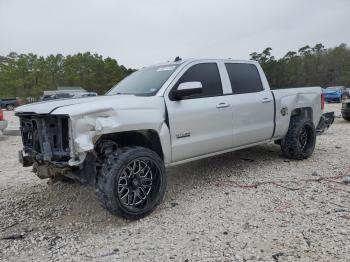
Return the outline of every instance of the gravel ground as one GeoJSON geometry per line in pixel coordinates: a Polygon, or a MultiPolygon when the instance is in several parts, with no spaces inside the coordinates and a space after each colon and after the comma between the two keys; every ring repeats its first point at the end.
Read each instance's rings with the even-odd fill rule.
{"type": "MultiPolygon", "coordinates": [[[[100,261],[118,260],[123,261],[279,261],[349,261],[350,249],[350,185],[334,182],[342,179],[324,180],[317,182],[309,180],[349,173],[350,138],[349,123],[338,117],[333,126],[323,135],[318,137],[315,153],[310,159],[303,161],[290,161],[281,156],[280,148],[273,143],[194,162],[168,170],[168,189],[165,200],[157,210],[146,218],[132,222],[111,215],[98,205],[93,188],[76,184],[57,183],[49,186],[46,180],[40,180],[31,173],[29,168],[22,168],[17,162],[17,152],[21,147],[20,137],[0,137],[0,261],[56,261],[60,260],[79,261],[95,260],[100,261]],[[278,184],[268,183],[252,188],[243,188],[236,185],[248,185],[271,181],[283,181],[278,184]]],[[[340,104],[327,104],[327,110],[340,114],[340,104]]],[[[10,113],[5,114],[12,123],[16,121],[10,113]]]]}

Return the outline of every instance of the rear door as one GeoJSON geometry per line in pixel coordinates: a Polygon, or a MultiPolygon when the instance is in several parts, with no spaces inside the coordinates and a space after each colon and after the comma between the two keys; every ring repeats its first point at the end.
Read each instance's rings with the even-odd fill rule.
{"type": "Polygon", "coordinates": [[[172,147],[172,161],[175,162],[216,152],[232,147],[233,124],[232,119],[232,109],[229,97],[225,95],[217,63],[212,62],[206,63],[194,63],[189,65],[184,69],[184,73],[180,75],[174,80],[175,84],[165,93],[165,98],[168,114],[168,119],[170,128],[172,147]],[[176,89],[181,83],[194,81],[201,82],[204,91],[200,94],[192,95],[179,101],[174,101],[168,96],[171,89],[176,89]]]}
{"type": "Polygon", "coordinates": [[[265,90],[262,83],[258,69],[254,64],[246,63],[225,63],[225,65],[231,85],[233,95],[229,96],[233,112],[233,146],[237,147],[254,143],[270,139],[273,133],[274,125],[274,99],[270,90],[265,90]]]}

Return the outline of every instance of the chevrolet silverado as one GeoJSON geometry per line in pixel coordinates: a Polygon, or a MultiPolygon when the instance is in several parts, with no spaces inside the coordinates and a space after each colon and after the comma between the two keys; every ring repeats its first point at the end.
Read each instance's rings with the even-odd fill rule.
{"type": "Polygon", "coordinates": [[[144,68],[135,72],[120,82],[103,96],[73,99],[65,99],[38,103],[22,106],[16,109],[16,114],[20,119],[23,147],[19,154],[20,162],[25,166],[33,166],[33,171],[41,178],[61,179],[66,178],[95,185],[97,196],[103,206],[114,214],[118,214],[130,219],[137,219],[145,216],[153,211],[163,199],[166,189],[167,180],[165,172],[167,167],[273,141],[280,146],[285,157],[300,160],[310,157],[315,148],[316,136],[315,128],[321,120],[324,101],[320,87],[307,87],[271,90],[262,68],[256,61],[216,60],[196,60],[192,59],[165,63],[144,68]]]}

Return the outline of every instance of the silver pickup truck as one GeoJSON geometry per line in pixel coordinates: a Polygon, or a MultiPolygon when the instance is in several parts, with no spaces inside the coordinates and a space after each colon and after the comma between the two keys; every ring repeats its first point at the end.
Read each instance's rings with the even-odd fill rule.
{"type": "Polygon", "coordinates": [[[69,179],[96,185],[98,199],[110,212],[132,219],[138,219],[152,212],[163,199],[166,189],[166,180],[165,167],[179,164],[273,141],[281,146],[283,154],[289,158],[302,160],[309,157],[314,151],[316,139],[315,128],[321,120],[323,106],[320,87],[271,90],[263,71],[259,64],[253,61],[238,61],[230,60],[190,60],[154,65],[135,72],[112,88],[105,96],[85,98],[56,100],[22,106],[16,109],[16,114],[20,119],[23,144],[24,148],[20,153],[20,162],[25,166],[33,166],[33,170],[40,178],[69,179]]]}

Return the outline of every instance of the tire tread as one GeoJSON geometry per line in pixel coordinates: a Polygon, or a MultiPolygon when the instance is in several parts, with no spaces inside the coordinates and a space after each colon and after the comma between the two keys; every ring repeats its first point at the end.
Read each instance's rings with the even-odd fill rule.
{"type": "Polygon", "coordinates": [[[301,160],[305,159],[311,156],[314,150],[316,138],[316,133],[315,128],[313,122],[307,119],[297,116],[292,116],[290,121],[290,125],[286,136],[282,139],[281,144],[281,148],[282,152],[287,158],[301,160]],[[300,128],[305,125],[309,125],[311,129],[312,128],[314,142],[311,145],[310,152],[301,152],[297,145],[298,141],[298,133],[300,129],[300,128]]]}
{"type": "Polygon", "coordinates": [[[163,198],[165,190],[164,188],[161,193],[162,195],[154,205],[152,209],[140,214],[128,213],[122,210],[118,205],[115,200],[114,193],[114,189],[113,182],[115,174],[119,173],[121,168],[124,166],[126,161],[135,154],[141,151],[151,155],[155,158],[162,163],[162,172],[164,183],[163,187],[166,187],[166,183],[165,168],[163,163],[160,157],[153,151],[147,148],[142,147],[138,146],[130,146],[126,147],[119,148],[107,157],[101,161],[101,164],[97,171],[97,175],[96,194],[97,198],[103,207],[113,214],[124,217],[130,219],[138,219],[144,217],[150,213],[159,205],[163,198]]]}

